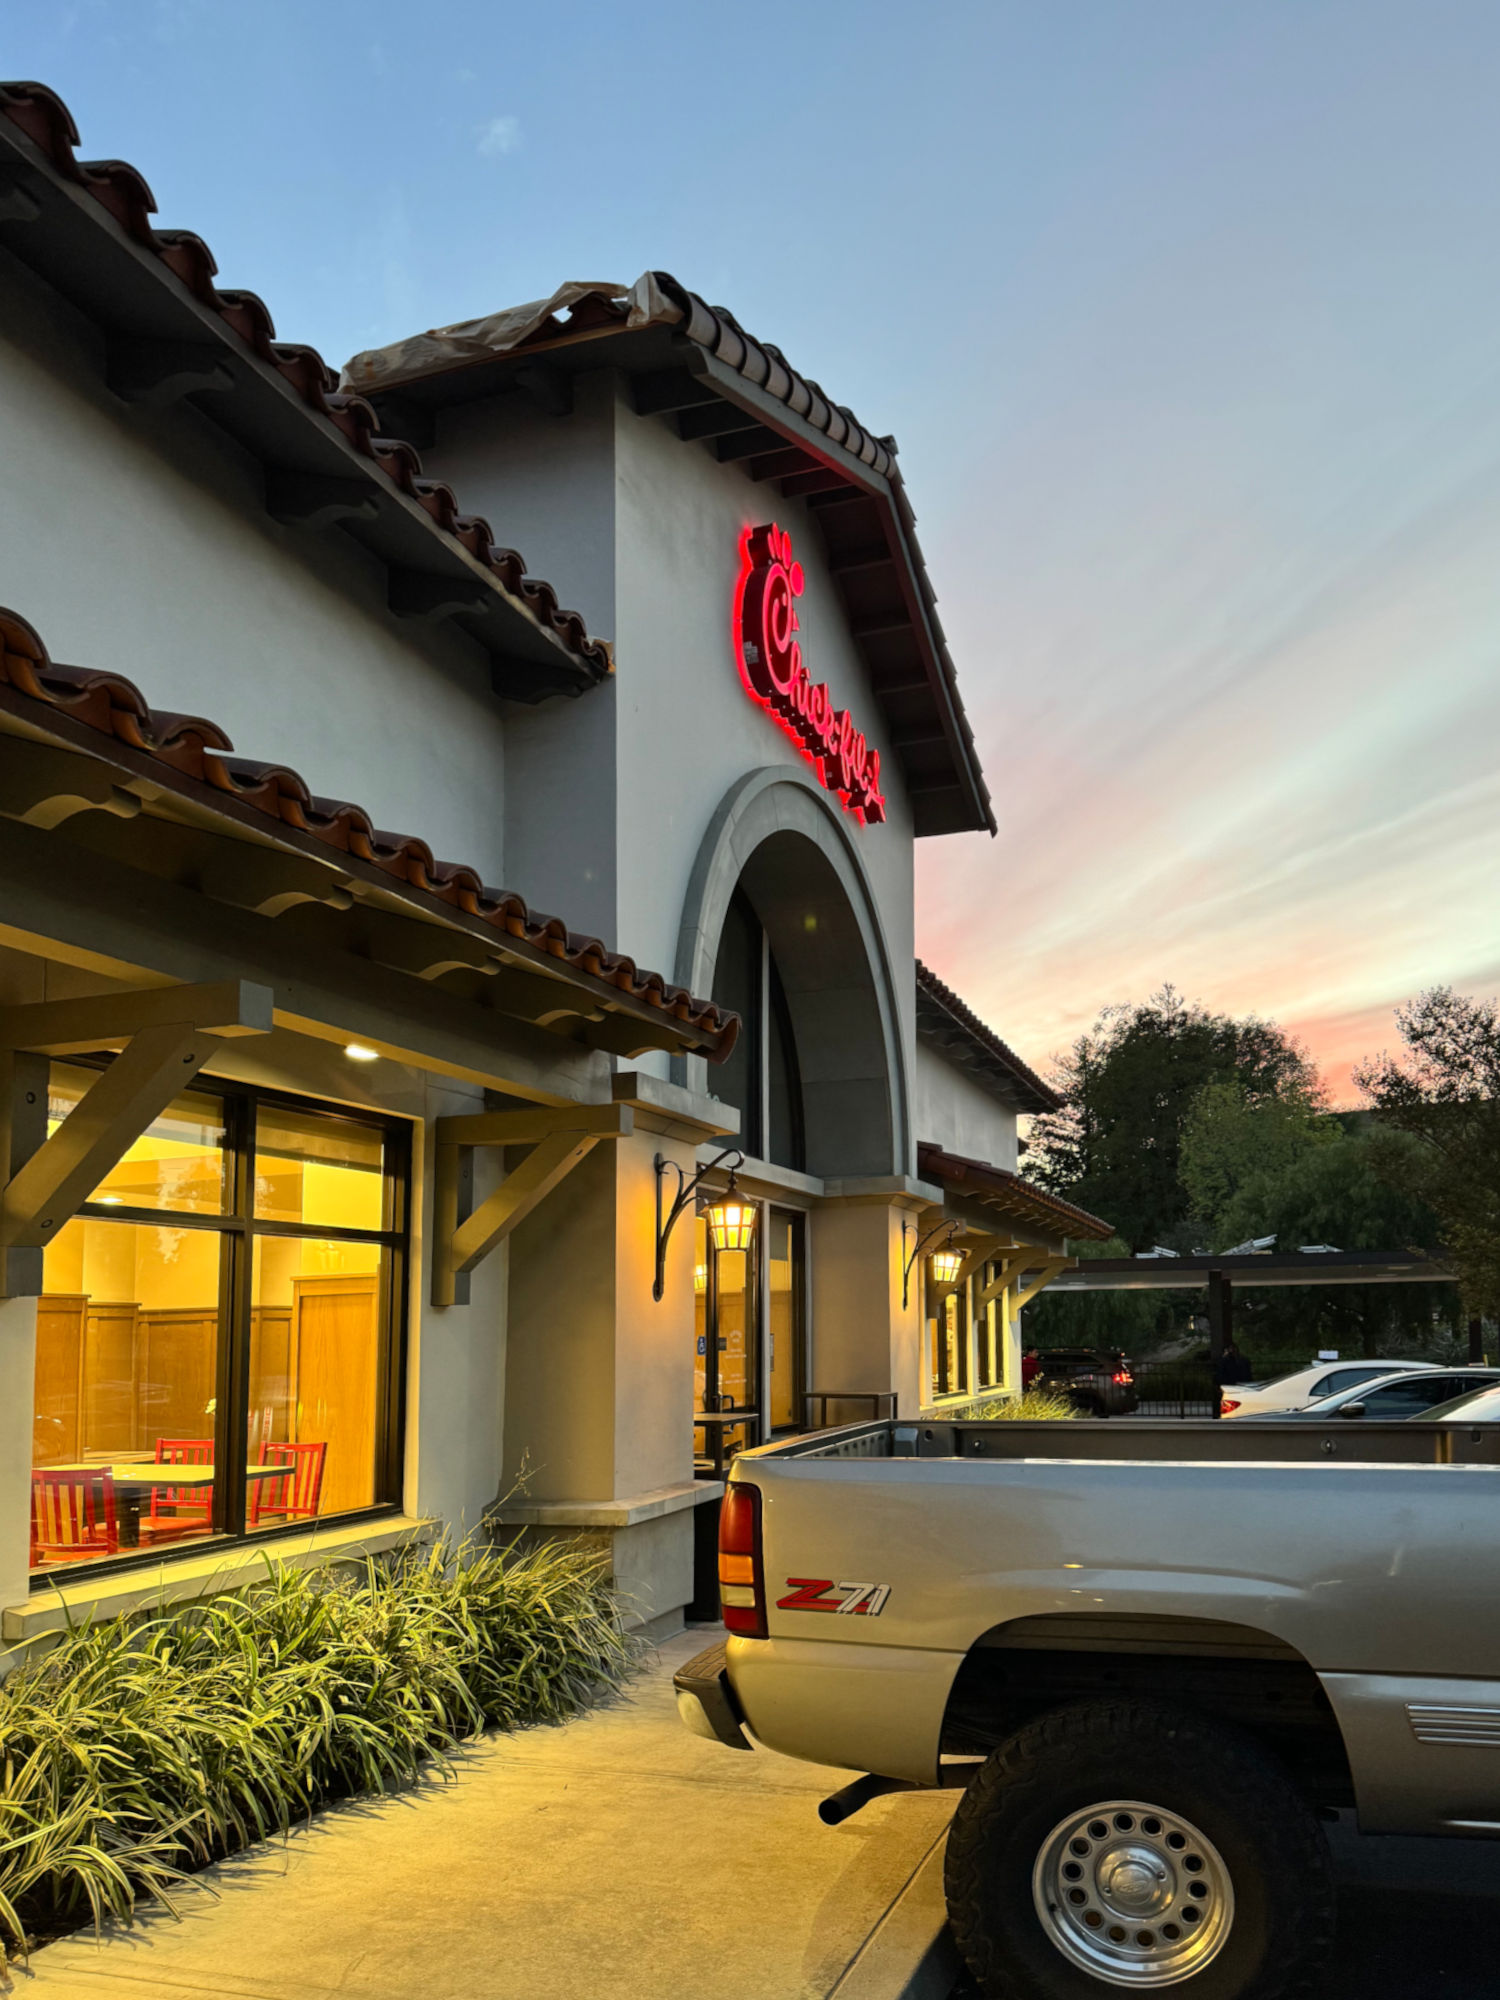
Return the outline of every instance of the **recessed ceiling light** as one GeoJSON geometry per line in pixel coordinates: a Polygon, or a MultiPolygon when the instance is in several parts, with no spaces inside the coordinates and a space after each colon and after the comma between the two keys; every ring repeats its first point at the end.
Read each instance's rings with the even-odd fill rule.
{"type": "Polygon", "coordinates": [[[348,1058],[356,1061],[367,1062],[379,1059],[378,1052],[366,1046],[355,1043],[351,1043],[345,1046],[344,1052],[348,1058]]]}

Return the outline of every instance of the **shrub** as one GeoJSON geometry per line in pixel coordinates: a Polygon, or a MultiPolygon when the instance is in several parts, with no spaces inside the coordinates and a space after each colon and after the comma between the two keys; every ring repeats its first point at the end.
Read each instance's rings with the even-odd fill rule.
{"type": "Polygon", "coordinates": [[[1021,1397],[981,1400],[924,1412],[927,1419],[966,1421],[995,1420],[1026,1421],[1076,1419],[1082,1414],[1069,1397],[1056,1389],[1029,1389],[1021,1397]]]}
{"type": "Polygon", "coordinates": [[[384,1564],[368,1560],[356,1573],[306,1572],[268,1560],[266,1582],[146,1617],[84,1624],[0,1685],[0,1944],[110,1916],[129,1919],[142,1893],[171,1904],[171,1890],[186,1874],[339,1798],[408,1783],[485,1727],[562,1719],[623,1679],[631,1651],[598,1556],[554,1540],[518,1553],[442,1542],[384,1564]]]}

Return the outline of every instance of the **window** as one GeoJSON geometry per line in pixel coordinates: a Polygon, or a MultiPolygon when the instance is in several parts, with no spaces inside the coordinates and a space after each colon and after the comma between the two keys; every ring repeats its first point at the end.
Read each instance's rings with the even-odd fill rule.
{"type": "Polygon", "coordinates": [[[803,1401],[807,1385],[804,1323],[805,1217],[798,1212],[773,1207],[768,1210],[768,1296],[770,1351],[770,1424],[773,1432],[801,1427],[804,1420],[803,1401]]]}
{"type": "Polygon", "coordinates": [[[713,999],[741,1015],[743,1026],[734,1051],[718,1073],[717,1090],[722,1100],[734,1105],[741,1113],[740,1143],[748,1155],[799,1171],[805,1166],[802,1086],[792,1017],[780,973],[759,916],[743,891],[736,892],[726,913],[715,967],[713,999]]]}
{"type": "Polygon", "coordinates": [[[932,1381],[934,1398],[969,1393],[969,1345],[965,1287],[955,1286],[937,1292],[929,1322],[932,1345],[932,1381]]]}
{"type": "MultiPolygon", "coordinates": [[[[990,1300],[979,1308],[976,1321],[977,1385],[981,1390],[1002,1386],[1004,1376],[1004,1307],[1002,1298],[990,1300]]],[[[996,1269],[993,1263],[986,1262],[981,1269],[981,1286],[986,1289],[995,1281],[996,1269]]]]}
{"type": "MultiPolygon", "coordinates": [[[[185,1093],[149,1128],[46,1249],[39,1305],[34,1410],[32,1564],[43,1575],[104,1560],[160,1554],[183,1543],[260,1534],[395,1502],[399,1469],[401,1286],[406,1224],[406,1132],[397,1122],[351,1117],[226,1084],[185,1093]]],[[[49,1111],[54,1128],[98,1073],[82,1065],[53,1063],[49,1111]]]]}

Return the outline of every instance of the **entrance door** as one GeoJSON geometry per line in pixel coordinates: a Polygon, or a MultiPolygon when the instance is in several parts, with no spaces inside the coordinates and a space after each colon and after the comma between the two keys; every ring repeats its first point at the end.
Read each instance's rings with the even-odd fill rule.
{"type": "Polygon", "coordinates": [[[800,1428],[804,1421],[803,1400],[807,1385],[805,1322],[805,1218],[801,1213],[772,1207],[768,1219],[768,1300],[770,1355],[770,1425],[773,1433],[800,1428]]]}
{"type": "Polygon", "coordinates": [[[701,1476],[720,1476],[727,1459],[737,1451],[758,1441],[760,1416],[759,1401],[757,1246],[761,1232],[757,1229],[750,1250],[720,1252],[714,1249],[704,1218],[695,1218],[695,1465],[701,1476]]]}

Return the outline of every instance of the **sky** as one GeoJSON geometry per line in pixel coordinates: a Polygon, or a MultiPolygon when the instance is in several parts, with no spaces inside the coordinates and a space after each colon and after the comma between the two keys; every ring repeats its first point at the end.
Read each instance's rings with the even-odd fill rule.
{"type": "Polygon", "coordinates": [[[1166,980],[1217,1009],[1273,1017],[1304,1040],[1345,1102],[1350,1061],[1394,1043],[1392,1008],[1428,985],[1500,991],[1500,11],[1493,0],[989,0],[987,5],[816,0],[780,12],[712,4],[395,5],[393,0],[2,0],[0,72],[57,88],[81,126],[83,156],[130,159],[154,187],[162,225],[197,229],[216,253],[220,284],[258,291],[285,339],[311,341],[329,358],[548,293],[563,279],[622,280],[665,268],[778,347],[877,434],[893,432],[996,808],[1000,833],[925,840],[918,853],[918,950],[1025,1056],[1040,1067],[1109,1004],[1143,998],[1166,980]]]}

